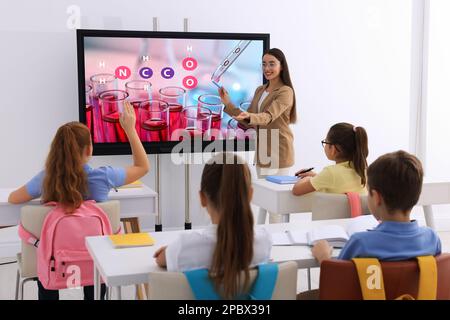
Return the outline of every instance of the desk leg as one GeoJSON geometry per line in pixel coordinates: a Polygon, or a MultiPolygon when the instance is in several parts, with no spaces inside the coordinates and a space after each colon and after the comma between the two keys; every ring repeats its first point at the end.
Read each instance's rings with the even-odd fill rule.
{"type": "Polygon", "coordinates": [[[435,230],[435,224],[434,217],[431,205],[424,205],[423,208],[426,224],[426,225],[434,230],[435,230]]]}
{"type": "Polygon", "coordinates": [[[260,208],[258,214],[257,220],[257,224],[265,224],[266,220],[267,212],[267,210],[263,208],[260,208]]]}
{"type": "Polygon", "coordinates": [[[100,275],[97,268],[95,264],[94,265],[94,300],[100,300],[101,290],[100,275]]]}
{"type": "MultiPolygon", "coordinates": [[[[140,230],[139,219],[136,217],[132,218],[125,218],[121,219],[124,224],[124,232],[127,233],[138,233],[142,230],[140,230]]],[[[138,300],[145,300],[146,298],[146,293],[145,295],[146,290],[144,284],[139,284],[141,285],[136,285],[136,288],[138,300]]]]}
{"type": "Polygon", "coordinates": [[[117,286],[116,288],[117,294],[117,300],[122,300],[122,297],[121,286],[117,286]]]}
{"type": "Polygon", "coordinates": [[[307,280],[308,284],[308,289],[310,292],[311,288],[311,269],[309,268],[307,268],[307,274],[308,282],[307,280]]]}

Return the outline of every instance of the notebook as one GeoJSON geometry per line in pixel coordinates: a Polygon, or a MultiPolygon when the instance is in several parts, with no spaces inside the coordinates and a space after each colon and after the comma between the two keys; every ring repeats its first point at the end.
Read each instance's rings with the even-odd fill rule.
{"type": "Polygon", "coordinates": [[[142,181],[138,180],[135,181],[129,184],[120,186],[118,189],[122,189],[137,188],[142,188],[143,184],[142,181]]]}
{"type": "Polygon", "coordinates": [[[309,231],[296,231],[290,230],[283,232],[272,233],[273,246],[305,245],[313,246],[318,240],[327,240],[332,247],[338,248],[342,248],[353,234],[357,232],[367,231],[374,228],[378,225],[378,221],[371,215],[365,215],[354,218],[352,218],[345,227],[340,225],[326,225],[315,228],[309,231]]]}
{"type": "Polygon", "coordinates": [[[109,236],[112,243],[115,248],[122,248],[137,247],[150,246],[154,244],[155,240],[147,233],[130,233],[126,234],[122,234],[112,235],[109,236]]]}
{"type": "Polygon", "coordinates": [[[286,176],[268,175],[270,176],[266,176],[266,180],[274,183],[281,184],[294,184],[301,178],[294,176],[286,176]]]}

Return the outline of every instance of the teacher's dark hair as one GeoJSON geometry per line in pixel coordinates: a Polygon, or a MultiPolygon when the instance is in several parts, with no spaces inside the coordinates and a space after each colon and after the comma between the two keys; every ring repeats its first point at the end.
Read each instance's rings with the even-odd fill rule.
{"type": "Polygon", "coordinates": [[[290,113],[290,123],[295,123],[297,119],[295,91],[293,87],[289,71],[288,64],[286,58],[284,54],[280,49],[276,48],[271,48],[264,53],[264,55],[268,54],[274,56],[280,63],[282,68],[280,73],[280,77],[283,83],[291,88],[293,91],[294,96],[293,97],[293,104],[290,113]]]}

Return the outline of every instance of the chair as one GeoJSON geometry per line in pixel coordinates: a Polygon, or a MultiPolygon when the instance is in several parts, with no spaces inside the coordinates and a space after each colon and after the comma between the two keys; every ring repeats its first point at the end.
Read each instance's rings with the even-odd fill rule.
{"type": "MultiPolygon", "coordinates": [[[[319,192],[315,192],[313,197],[312,204],[312,220],[342,219],[346,218],[350,218],[351,214],[350,206],[346,194],[336,194],[319,192]]],[[[368,207],[367,200],[367,195],[360,195],[362,214],[370,214],[368,207]]]]}
{"type": "MultiPolygon", "coordinates": [[[[24,294],[24,286],[26,282],[38,280],[37,273],[37,251],[35,247],[24,241],[22,241],[22,246],[21,253],[17,253],[17,260],[18,266],[16,284],[15,299],[23,300],[24,294]]],[[[46,216],[53,209],[51,207],[40,205],[29,205],[21,207],[20,221],[24,228],[36,236],[40,236],[42,227],[46,216]]],[[[96,204],[103,209],[108,216],[112,227],[113,232],[117,232],[120,227],[120,202],[117,200],[98,203],[96,204]]]]}
{"type": "MultiPolygon", "coordinates": [[[[152,272],[149,276],[149,283],[147,295],[148,299],[155,300],[194,300],[195,298],[188,282],[184,274],[180,272],[152,272]]],[[[273,300],[296,300],[297,278],[297,264],[293,261],[287,261],[289,262],[280,263],[278,277],[272,297],[273,300]]],[[[250,281],[252,282],[256,279],[257,272],[256,268],[250,271],[250,281]]]]}
{"type": "MultiPolygon", "coordinates": [[[[320,275],[319,296],[320,300],[362,300],[362,295],[359,280],[355,265],[352,261],[336,260],[324,260],[321,265],[320,275]]],[[[380,262],[382,270],[383,277],[386,296],[388,300],[396,298],[403,294],[408,293],[415,297],[417,296],[419,275],[419,268],[416,260],[406,260],[408,261],[388,262],[380,262]]],[[[442,300],[450,300],[450,253],[444,253],[436,257],[438,272],[437,299],[442,300]]]]}

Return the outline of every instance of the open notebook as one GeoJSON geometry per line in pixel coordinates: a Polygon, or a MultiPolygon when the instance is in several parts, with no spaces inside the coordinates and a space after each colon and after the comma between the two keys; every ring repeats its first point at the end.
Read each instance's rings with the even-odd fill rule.
{"type": "Polygon", "coordinates": [[[345,227],[340,225],[326,225],[315,228],[309,231],[293,231],[291,230],[283,232],[272,233],[273,245],[277,246],[290,245],[313,245],[320,240],[327,240],[331,246],[338,248],[342,248],[352,235],[357,232],[367,231],[367,230],[372,229],[378,225],[378,221],[371,215],[363,215],[350,220],[345,227]]]}

